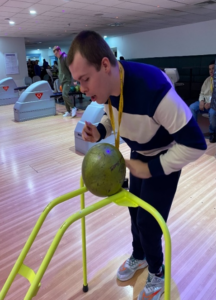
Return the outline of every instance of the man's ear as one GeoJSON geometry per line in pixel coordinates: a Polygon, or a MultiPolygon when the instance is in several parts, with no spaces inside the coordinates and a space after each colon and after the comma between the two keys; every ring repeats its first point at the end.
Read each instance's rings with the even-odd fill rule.
{"type": "Polygon", "coordinates": [[[109,59],[106,57],[104,57],[101,62],[101,68],[103,68],[107,74],[108,73],[109,73],[111,69],[111,65],[109,59]]]}

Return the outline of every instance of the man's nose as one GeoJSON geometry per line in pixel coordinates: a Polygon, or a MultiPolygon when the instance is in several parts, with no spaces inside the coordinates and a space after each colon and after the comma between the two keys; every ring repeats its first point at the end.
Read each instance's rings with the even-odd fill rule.
{"type": "Polygon", "coordinates": [[[86,93],[88,90],[88,88],[86,87],[82,87],[84,86],[80,85],[80,89],[81,93],[86,94],[86,93]]]}

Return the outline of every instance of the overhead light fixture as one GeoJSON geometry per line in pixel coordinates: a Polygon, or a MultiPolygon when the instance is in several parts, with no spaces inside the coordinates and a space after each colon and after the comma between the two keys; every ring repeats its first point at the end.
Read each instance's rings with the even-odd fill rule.
{"type": "Polygon", "coordinates": [[[199,3],[195,3],[194,5],[201,6],[205,6],[213,4],[215,4],[215,1],[209,0],[205,1],[199,3]]]}
{"type": "Polygon", "coordinates": [[[36,11],[32,10],[30,10],[30,14],[36,14],[36,11]]]}
{"type": "Polygon", "coordinates": [[[104,39],[108,38],[106,37],[108,36],[104,36],[104,39]]]}
{"type": "Polygon", "coordinates": [[[51,49],[51,47],[48,48],[51,49]]]}
{"type": "Polygon", "coordinates": [[[13,21],[9,21],[9,24],[14,25],[16,23],[13,21]]]}
{"type": "Polygon", "coordinates": [[[123,23],[112,23],[108,24],[108,26],[115,27],[123,26],[123,23]]]}

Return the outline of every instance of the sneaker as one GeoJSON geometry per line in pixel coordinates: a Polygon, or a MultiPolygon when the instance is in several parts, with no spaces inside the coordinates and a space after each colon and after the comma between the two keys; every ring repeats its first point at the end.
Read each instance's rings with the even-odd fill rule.
{"type": "Polygon", "coordinates": [[[140,260],[136,259],[132,256],[126,260],[119,268],[117,272],[117,278],[121,281],[126,281],[132,278],[137,270],[145,268],[148,264],[146,260],[140,260]]]}
{"type": "Polygon", "coordinates": [[[77,108],[75,107],[73,108],[72,109],[71,116],[74,117],[76,116],[77,108]]]}
{"type": "Polygon", "coordinates": [[[150,300],[148,299],[155,300],[159,300],[161,296],[164,292],[164,276],[160,277],[156,276],[156,275],[149,272],[145,287],[144,288],[139,295],[137,299],[138,300],[150,300]]]}
{"type": "Polygon", "coordinates": [[[67,117],[71,115],[68,111],[64,113],[66,114],[63,115],[63,117],[67,117]]]}

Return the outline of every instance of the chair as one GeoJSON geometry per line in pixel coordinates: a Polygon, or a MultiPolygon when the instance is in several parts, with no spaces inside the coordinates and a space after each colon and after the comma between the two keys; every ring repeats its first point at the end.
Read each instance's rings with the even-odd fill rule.
{"type": "MultiPolygon", "coordinates": [[[[54,90],[54,93],[58,93],[61,92],[60,89],[60,80],[58,79],[57,78],[54,82],[53,86],[54,90]]],[[[63,100],[62,96],[56,96],[55,98],[58,103],[60,99],[61,101],[62,99],[61,103],[63,100]]]]}
{"type": "Polygon", "coordinates": [[[57,78],[54,82],[54,91],[55,93],[60,92],[61,92],[60,89],[60,80],[58,79],[57,78]]]}
{"type": "Polygon", "coordinates": [[[40,76],[34,76],[33,79],[33,83],[37,82],[41,80],[40,76]]]}
{"type": "Polygon", "coordinates": [[[43,76],[43,80],[49,81],[49,77],[50,78],[48,74],[46,74],[43,76]]]}
{"type": "Polygon", "coordinates": [[[54,89],[54,80],[58,78],[55,76],[54,78],[52,71],[50,69],[46,69],[46,71],[49,76],[51,80],[51,84],[53,89],[54,89]]]}
{"type": "Polygon", "coordinates": [[[53,75],[50,69],[46,69],[47,74],[48,74],[51,79],[52,83],[54,83],[53,76],[53,75]]]}
{"type": "Polygon", "coordinates": [[[179,80],[179,74],[177,68],[165,68],[164,70],[167,76],[168,76],[172,83],[174,87],[178,86],[182,86],[185,84],[183,83],[178,82],[179,80]]]}
{"type": "Polygon", "coordinates": [[[24,80],[26,86],[30,86],[32,83],[32,78],[28,76],[26,76],[24,80]]]}

